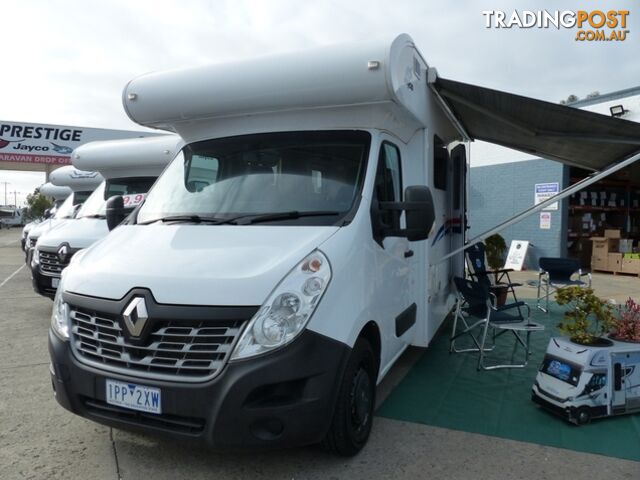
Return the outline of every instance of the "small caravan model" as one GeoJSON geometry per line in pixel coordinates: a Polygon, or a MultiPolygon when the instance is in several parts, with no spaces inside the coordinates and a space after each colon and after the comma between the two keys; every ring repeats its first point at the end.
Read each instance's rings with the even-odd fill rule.
{"type": "MultiPolygon", "coordinates": [[[[32,256],[32,250],[40,236],[69,219],[74,218],[78,208],[100,184],[103,180],[102,176],[96,172],[90,172],[79,170],[72,166],[64,166],[52,172],[49,177],[51,182],[54,186],[70,188],[72,192],[69,196],[52,217],[47,219],[29,230],[25,243],[27,263],[28,265],[32,256]]],[[[42,193],[47,194],[41,189],[42,193]]]]}
{"type": "Polygon", "coordinates": [[[147,192],[170,160],[176,155],[180,148],[180,138],[174,135],[164,135],[144,138],[95,142],[83,145],[74,151],[73,160],[75,165],[83,169],[99,172],[105,180],[89,197],[78,211],[74,221],[57,226],[41,236],[37,242],[31,265],[33,285],[36,292],[51,298],[55,295],[62,271],[69,263],[74,254],[107,235],[108,231],[106,216],[106,200],[115,195],[123,197],[125,213],[131,211],[142,202],[147,192]]]}
{"type": "MultiPolygon", "coordinates": [[[[477,137],[565,161],[599,168],[601,162],[623,157],[608,173],[640,158],[628,141],[583,148],[582,140],[588,138],[640,137],[640,127],[630,122],[443,79],[429,67],[409,36],[400,35],[391,42],[334,46],[235,63],[144,75],[128,83],[122,96],[126,112],[138,124],[177,133],[187,142],[128,220],[100,241],[76,255],[63,274],[54,300],[49,345],[52,383],[57,401],[69,411],[110,426],[157,432],[218,447],[269,448],[318,443],[343,455],[354,455],[366,444],[372,426],[376,387],[409,345],[427,347],[455,301],[452,278],[464,274],[467,142],[477,137]],[[580,135],[565,132],[571,118],[580,124],[580,135]]],[[[122,197],[108,200],[107,221],[116,217],[122,197]]],[[[530,209],[530,214],[558,200],[558,195],[530,209]]]]}
{"type": "Polygon", "coordinates": [[[595,347],[575,344],[564,338],[551,338],[544,358],[532,390],[532,400],[546,409],[563,417],[569,421],[579,425],[584,424],[595,418],[629,413],[640,412],[640,344],[611,340],[609,346],[595,347]]]}

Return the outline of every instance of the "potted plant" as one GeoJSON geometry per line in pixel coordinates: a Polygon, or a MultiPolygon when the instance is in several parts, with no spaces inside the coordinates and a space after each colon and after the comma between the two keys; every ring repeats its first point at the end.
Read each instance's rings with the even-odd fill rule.
{"type": "Polygon", "coordinates": [[[582,288],[578,286],[557,289],[556,300],[559,305],[569,305],[569,310],[565,311],[563,321],[558,324],[558,328],[563,334],[567,335],[572,342],[584,345],[597,346],[608,346],[612,343],[602,336],[614,328],[615,322],[612,306],[595,295],[592,288],[582,288]]]}
{"type": "Polygon", "coordinates": [[[619,316],[615,321],[609,336],[615,340],[619,341],[640,343],[640,304],[629,298],[619,310],[619,316]]]}
{"type": "Polygon", "coordinates": [[[501,235],[496,233],[486,238],[484,242],[486,259],[490,269],[494,271],[494,285],[492,289],[496,296],[496,302],[498,306],[505,304],[508,292],[508,286],[500,287],[499,274],[495,272],[503,267],[504,263],[504,257],[507,247],[505,240],[501,235]]]}

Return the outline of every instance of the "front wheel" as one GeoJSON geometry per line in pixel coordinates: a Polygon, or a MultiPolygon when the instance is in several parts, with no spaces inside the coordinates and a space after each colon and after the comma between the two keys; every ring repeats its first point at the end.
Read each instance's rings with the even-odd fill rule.
{"type": "Polygon", "coordinates": [[[575,418],[578,425],[584,425],[590,422],[591,420],[591,411],[589,407],[583,406],[577,410],[575,418]]]}
{"type": "Polygon", "coordinates": [[[373,350],[367,340],[360,338],[355,344],[348,361],[337,398],[335,410],[330,429],[322,443],[323,448],[344,456],[352,456],[358,453],[365,445],[371,432],[375,402],[375,392],[377,372],[377,364],[373,350]]]}

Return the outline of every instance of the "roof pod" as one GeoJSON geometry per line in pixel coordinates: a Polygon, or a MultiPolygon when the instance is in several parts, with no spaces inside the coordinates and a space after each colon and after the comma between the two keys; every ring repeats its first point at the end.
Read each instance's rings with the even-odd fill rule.
{"type": "Polygon", "coordinates": [[[146,74],[133,79],[124,87],[123,104],[127,115],[138,124],[177,132],[190,141],[189,134],[199,121],[217,118],[319,109],[383,104],[399,107],[422,123],[426,122],[426,88],[413,88],[420,82],[425,83],[427,65],[409,35],[402,34],[389,41],[376,41],[330,46],[228,63],[146,74]]]}
{"type": "Polygon", "coordinates": [[[145,176],[158,176],[169,162],[173,159],[182,147],[184,143],[178,135],[158,135],[156,136],[128,139],[89,142],[75,149],[72,155],[73,165],[79,168],[98,171],[106,178],[115,178],[145,176]]]}
{"type": "Polygon", "coordinates": [[[58,186],[48,182],[39,187],[39,193],[51,197],[56,201],[62,200],[66,198],[72,193],[72,189],[66,186],[58,186]]]}
{"type": "Polygon", "coordinates": [[[74,191],[92,191],[103,181],[103,177],[98,172],[92,171],[86,171],[80,170],[71,165],[58,168],[49,174],[49,179],[52,184],[58,186],[66,186],[70,188],[74,191]]]}

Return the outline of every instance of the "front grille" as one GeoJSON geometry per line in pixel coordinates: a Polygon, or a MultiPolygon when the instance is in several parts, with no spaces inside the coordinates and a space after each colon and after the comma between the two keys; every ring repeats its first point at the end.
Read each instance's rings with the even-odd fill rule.
{"type": "Polygon", "coordinates": [[[50,252],[40,251],[39,256],[40,267],[43,272],[51,274],[60,275],[62,271],[69,263],[71,255],[67,253],[67,257],[64,263],[60,261],[57,253],[50,252]]]}
{"type": "Polygon", "coordinates": [[[209,320],[154,320],[149,333],[141,344],[133,344],[124,334],[122,316],[99,313],[70,305],[70,315],[73,351],[80,360],[110,370],[128,374],[135,372],[144,372],[145,378],[172,379],[180,381],[199,381],[211,378],[222,370],[241,331],[244,320],[227,320],[221,319],[209,320]]]}
{"type": "Polygon", "coordinates": [[[205,422],[204,419],[187,417],[165,414],[160,415],[130,410],[109,404],[99,400],[82,397],[83,402],[85,407],[90,414],[97,417],[106,419],[131,423],[168,430],[178,433],[189,434],[200,434],[204,429],[205,422]]]}

